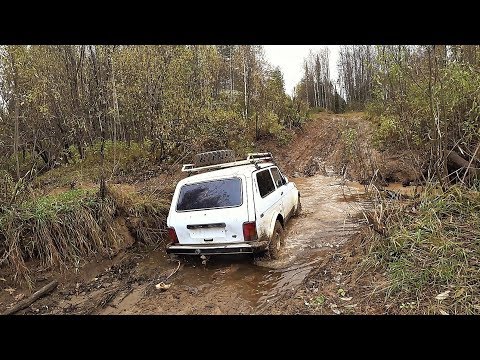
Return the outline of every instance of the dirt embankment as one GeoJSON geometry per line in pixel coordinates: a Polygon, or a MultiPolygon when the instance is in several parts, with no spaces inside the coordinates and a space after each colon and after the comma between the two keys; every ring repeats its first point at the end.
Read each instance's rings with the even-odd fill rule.
{"type": "Polygon", "coordinates": [[[326,113],[318,113],[297,132],[290,143],[286,145],[280,145],[272,140],[260,141],[256,148],[260,150],[269,151],[274,154],[279,164],[288,175],[296,177],[301,176],[311,176],[317,173],[326,175],[327,167],[331,167],[333,171],[347,179],[358,181],[363,184],[368,183],[372,180],[377,184],[384,186],[390,183],[397,182],[408,185],[418,179],[420,175],[412,164],[411,156],[406,153],[399,153],[381,152],[372,147],[373,126],[365,117],[364,113],[331,114],[326,113]]]}

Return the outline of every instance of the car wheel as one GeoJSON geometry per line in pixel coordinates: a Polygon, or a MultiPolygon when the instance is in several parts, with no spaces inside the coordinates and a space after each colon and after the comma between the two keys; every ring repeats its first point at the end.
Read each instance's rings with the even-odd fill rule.
{"type": "Polygon", "coordinates": [[[280,255],[280,253],[283,243],[283,235],[284,231],[282,225],[277,219],[274,229],[271,240],[268,247],[268,254],[271,259],[278,259],[280,255]]]}
{"type": "Polygon", "coordinates": [[[295,216],[299,216],[301,213],[302,209],[301,200],[300,202],[300,197],[299,195],[298,200],[297,207],[295,212],[295,216]]]}

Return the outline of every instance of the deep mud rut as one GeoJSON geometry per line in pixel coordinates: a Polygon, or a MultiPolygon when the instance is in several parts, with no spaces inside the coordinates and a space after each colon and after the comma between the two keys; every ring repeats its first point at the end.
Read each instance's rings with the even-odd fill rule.
{"type": "Polygon", "coordinates": [[[64,282],[55,293],[38,301],[22,313],[79,314],[254,314],[271,313],[270,309],[278,302],[294,301],[293,296],[308,274],[323,257],[326,252],[338,251],[360,227],[365,222],[362,211],[369,205],[364,199],[364,187],[356,183],[346,182],[335,176],[316,175],[304,178],[292,178],[301,192],[302,213],[299,217],[291,219],[286,228],[285,245],[281,258],[277,260],[271,260],[249,256],[233,256],[211,257],[204,265],[200,258],[184,257],[171,260],[162,248],[151,251],[134,253],[128,251],[112,259],[86,265],[74,278],[64,282]],[[156,289],[155,285],[163,281],[169,289],[163,290],[156,289]]]}

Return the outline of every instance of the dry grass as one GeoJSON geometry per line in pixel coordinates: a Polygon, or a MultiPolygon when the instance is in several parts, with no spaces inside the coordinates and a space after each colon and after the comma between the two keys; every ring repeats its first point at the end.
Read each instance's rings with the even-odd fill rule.
{"type": "Polygon", "coordinates": [[[42,197],[15,205],[5,209],[0,218],[0,242],[3,246],[1,262],[6,262],[15,269],[15,279],[24,280],[31,286],[32,281],[25,261],[31,259],[39,259],[44,267],[48,268],[57,266],[61,268],[67,267],[72,264],[77,264],[80,258],[96,254],[107,256],[112,255],[119,244],[120,240],[111,226],[115,211],[114,203],[110,200],[100,201],[92,190],[72,190],[60,194],[42,197]]]}
{"type": "Polygon", "coordinates": [[[39,259],[42,267],[64,269],[72,267],[78,267],[81,260],[94,256],[111,257],[124,247],[125,239],[120,228],[116,227],[114,218],[123,217],[128,230],[137,240],[149,245],[159,243],[163,238],[166,219],[168,212],[168,203],[164,200],[138,194],[132,187],[109,186],[106,199],[102,200],[97,196],[95,189],[76,189],[53,195],[44,196],[15,205],[4,207],[0,213],[0,265],[6,264],[12,267],[15,280],[33,285],[33,280],[26,262],[31,259],[39,259]]]}
{"type": "Polygon", "coordinates": [[[155,196],[154,193],[140,194],[131,186],[125,185],[111,185],[107,187],[107,195],[113,201],[120,216],[123,216],[126,220],[126,224],[131,234],[139,241],[148,245],[156,244],[163,240],[165,233],[165,226],[170,204],[168,200],[164,198],[164,194],[160,193],[155,196]]]}

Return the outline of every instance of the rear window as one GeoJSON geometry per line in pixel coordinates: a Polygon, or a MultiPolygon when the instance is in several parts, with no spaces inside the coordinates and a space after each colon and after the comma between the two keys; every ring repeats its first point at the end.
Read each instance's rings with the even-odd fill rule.
{"type": "Polygon", "coordinates": [[[223,179],[185,185],[181,188],[177,204],[177,211],[184,211],[231,207],[241,206],[242,202],[242,198],[241,179],[237,178],[231,178],[229,179],[223,179]]]}
{"type": "Polygon", "coordinates": [[[273,182],[272,178],[268,169],[258,172],[256,175],[259,191],[262,198],[275,191],[275,186],[273,182]]]}

